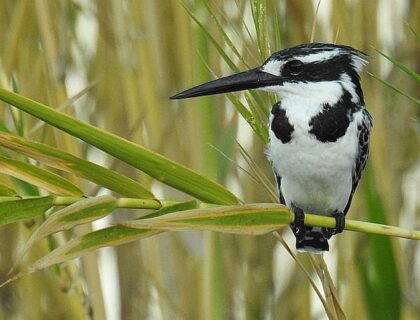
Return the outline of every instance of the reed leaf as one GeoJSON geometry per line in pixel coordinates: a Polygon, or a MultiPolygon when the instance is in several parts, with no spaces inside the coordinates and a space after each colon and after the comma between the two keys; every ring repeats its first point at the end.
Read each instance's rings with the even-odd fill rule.
{"type": "Polygon", "coordinates": [[[158,180],[173,187],[204,201],[219,204],[234,204],[238,202],[237,198],[229,191],[219,184],[183,166],[160,155],[113,134],[97,128],[91,125],[73,118],[63,113],[54,110],[42,104],[0,88],[0,99],[12,105],[25,112],[29,113],[38,118],[96,147],[146,173],[158,180]]]}
{"type": "Polygon", "coordinates": [[[10,175],[46,190],[52,193],[64,195],[75,195],[73,196],[83,195],[83,192],[76,186],[69,181],[56,174],[49,172],[34,165],[0,156],[0,168],[2,173],[10,175]]]}
{"type": "Polygon", "coordinates": [[[0,185],[0,197],[9,196],[17,196],[17,192],[13,189],[8,186],[1,184],[0,185]]]}
{"type": "Polygon", "coordinates": [[[5,201],[0,201],[0,225],[8,224],[42,215],[44,213],[53,206],[53,196],[46,196],[44,197],[40,197],[24,199],[5,201]]]}
{"type": "MultiPolygon", "coordinates": [[[[116,246],[152,236],[162,232],[158,230],[137,229],[116,225],[88,233],[78,237],[57,248],[34,262],[30,264],[21,271],[12,275],[6,283],[13,281],[31,273],[48,267],[55,264],[70,260],[103,247],[110,246],[116,246]]],[[[86,222],[90,220],[109,213],[115,207],[116,203],[114,197],[106,196],[95,199],[89,199],[71,206],[58,212],[54,215],[50,216],[40,228],[31,238],[26,245],[23,253],[38,240],[50,233],[69,228],[77,224],[86,222]]],[[[165,207],[144,217],[159,217],[177,211],[188,210],[193,208],[197,205],[195,201],[179,203],[165,207]]]]}
{"type": "Polygon", "coordinates": [[[98,165],[47,145],[30,141],[24,138],[0,132],[0,146],[10,149],[30,157],[57,169],[69,172],[78,176],[84,178],[110,190],[114,191],[125,197],[142,198],[154,198],[153,194],[139,183],[110,169],[107,169],[98,165]]]}
{"type": "Polygon", "coordinates": [[[32,234],[25,244],[16,261],[12,269],[19,265],[22,259],[33,245],[40,240],[51,234],[61,231],[70,229],[78,225],[88,223],[104,217],[113,211],[116,206],[116,199],[111,196],[98,196],[100,197],[83,199],[73,204],[55,212],[48,217],[32,234]]]}

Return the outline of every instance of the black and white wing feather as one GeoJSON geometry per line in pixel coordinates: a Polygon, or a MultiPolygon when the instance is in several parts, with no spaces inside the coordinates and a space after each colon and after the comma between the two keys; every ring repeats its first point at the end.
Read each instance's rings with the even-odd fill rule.
{"type": "Polygon", "coordinates": [[[354,193],[361,177],[363,171],[366,165],[368,159],[369,149],[369,136],[372,126],[372,118],[368,111],[362,108],[363,118],[361,122],[358,126],[358,130],[359,150],[353,172],[352,179],[352,190],[347,204],[344,210],[344,214],[346,214],[350,206],[352,199],[354,193]]]}
{"type": "Polygon", "coordinates": [[[282,178],[278,173],[274,172],[276,179],[277,186],[278,188],[279,198],[280,204],[286,205],[286,203],[281,191],[281,182],[282,178]]]}

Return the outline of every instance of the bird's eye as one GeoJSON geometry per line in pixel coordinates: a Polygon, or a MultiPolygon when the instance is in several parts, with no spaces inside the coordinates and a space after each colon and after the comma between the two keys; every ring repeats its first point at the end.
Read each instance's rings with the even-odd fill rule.
{"type": "Polygon", "coordinates": [[[301,73],[304,65],[302,61],[298,60],[291,60],[285,64],[284,69],[286,71],[290,74],[293,75],[297,75],[301,73]]]}

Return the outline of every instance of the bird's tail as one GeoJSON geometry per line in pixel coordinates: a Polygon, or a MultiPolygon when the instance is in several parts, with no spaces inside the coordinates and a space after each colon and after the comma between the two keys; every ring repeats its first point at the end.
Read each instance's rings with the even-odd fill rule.
{"type": "Polygon", "coordinates": [[[329,251],[328,239],[325,238],[320,227],[305,226],[305,237],[301,240],[296,239],[296,250],[303,252],[309,252],[314,253],[321,254],[325,251],[329,251]]]}

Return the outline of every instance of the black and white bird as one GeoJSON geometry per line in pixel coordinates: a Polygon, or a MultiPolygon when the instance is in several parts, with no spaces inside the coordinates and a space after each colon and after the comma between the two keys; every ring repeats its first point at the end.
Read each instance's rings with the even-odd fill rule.
{"type": "Polygon", "coordinates": [[[258,89],[273,92],[282,99],[272,107],[269,119],[269,143],[267,149],[268,158],[272,165],[278,187],[280,202],[293,211],[295,218],[291,228],[296,238],[296,248],[300,251],[319,253],[329,250],[328,239],[333,235],[343,231],[345,224],[345,216],[350,206],[352,198],[368,158],[369,136],[372,125],[371,117],[365,107],[363,94],[360,82],[360,74],[363,67],[367,62],[365,54],[348,46],[323,43],[309,43],[282,50],[271,55],[260,67],[205,83],[173,96],[172,99],[179,99],[230,92],[248,89],[258,89]],[[329,229],[304,225],[304,212],[335,217],[336,223],[335,228],[329,229]]]}

